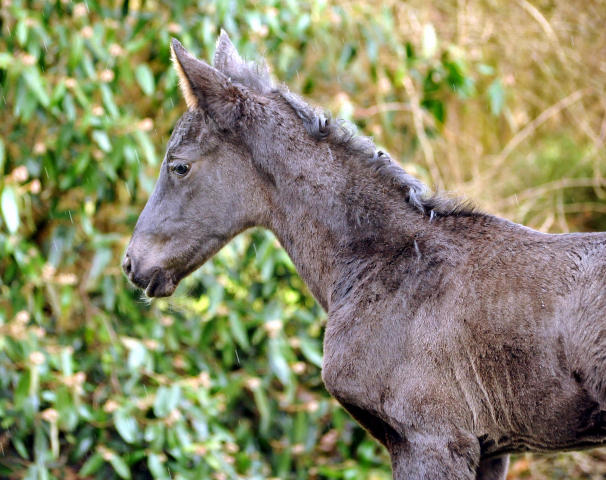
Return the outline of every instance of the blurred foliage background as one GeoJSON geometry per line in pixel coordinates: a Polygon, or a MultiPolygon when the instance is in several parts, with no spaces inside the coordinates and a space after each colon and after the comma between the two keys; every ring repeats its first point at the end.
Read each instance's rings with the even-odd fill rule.
{"type": "MultiPolygon", "coordinates": [[[[401,1],[293,0],[220,1],[98,0],[2,0],[0,16],[0,478],[51,479],[390,479],[388,457],[325,392],[320,376],[322,331],[326,318],[296,274],[289,259],[269,232],[255,231],[238,237],[213,260],[183,282],[175,298],[150,302],[129,285],[118,266],[136,219],[152,190],[170,130],[185,109],[169,59],[169,38],[174,36],[201,58],[211,60],[218,31],[223,27],[246,58],[265,56],[276,78],[334,114],[352,120],[409,171],[435,189],[446,189],[475,199],[482,209],[549,232],[606,230],[606,94],[606,5],[604,1],[490,0],[401,1]]],[[[514,457],[508,479],[606,478],[606,449],[585,453],[514,457]]]]}

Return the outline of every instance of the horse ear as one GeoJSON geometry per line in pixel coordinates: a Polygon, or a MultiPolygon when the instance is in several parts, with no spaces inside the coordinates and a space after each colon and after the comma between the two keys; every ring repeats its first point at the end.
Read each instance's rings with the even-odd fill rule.
{"type": "Polygon", "coordinates": [[[233,129],[241,116],[245,97],[245,93],[233,84],[228,77],[216,69],[192,56],[177,40],[173,38],[171,48],[172,60],[179,78],[180,87],[189,109],[199,109],[205,111],[223,129],[233,129]]]}
{"type": "Polygon", "coordinates": [[[257,93],[266,93],[273,88],[270,78],[269,70],[263,59],[247,62],[241,58],[225,31],[222,29],[217,42],[213,66],[228,77],[243,83],[247,86],[251,88],[257,93]]]}
{"type": "Polygon", "coordinates": [[[217,41],[213,65],[220,71],[229,77],[235,76],[234,74],[240,71],[245,64],[245,63],[241,58],[226,32],[222,29],[217,41]]]}

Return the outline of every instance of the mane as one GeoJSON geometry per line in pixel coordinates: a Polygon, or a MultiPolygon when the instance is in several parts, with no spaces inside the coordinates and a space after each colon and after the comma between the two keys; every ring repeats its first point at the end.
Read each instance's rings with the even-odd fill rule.
{"type": "Polygon", "coordinates": [[[386,153],[377,149],[372,138],[358,134],[356,126],[349,122],[341,119],[333,120],[330,114],[325,114],[322,110],[313,108],[301,97],[291,92],[285,85],[275,86],[270,78],[265,62],[252,62],[242,62],[236,75],[232,75],[232,80],[264,94],[277,93],[286,101],[301,120],[308,133],[318,141],[326,141],[341,147],[349,155],[358,159],[378,178],[395,186],[401,191],[406,202],[419,213],[430,218],[451,216],[464,217],[483,215],[471,200],[463,200],[446,192],[431,192],[421,181],[405,172],[403,168],[386,153]]]}

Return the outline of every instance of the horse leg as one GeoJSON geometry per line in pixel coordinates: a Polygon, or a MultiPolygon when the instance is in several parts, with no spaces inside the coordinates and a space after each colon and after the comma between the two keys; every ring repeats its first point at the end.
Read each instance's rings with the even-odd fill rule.
{"type": "Polygon", "coordinates": [[[476,473],[479,462],[480,452],[479,443],[476,438],[470,435],[460,434],[444,436],[440,435],[418,434],[411,435],[404,438],[391,434],[387,440],[387,446],[391,457],[394,480],[476,480],[476,473]]]}
{"type": "Polygon", "coordinates": [[[496,458],[481,460],[477,472],[476,480],[505,480],[506,478],[509,462],[509,456],[505,456],[496,458]]]}

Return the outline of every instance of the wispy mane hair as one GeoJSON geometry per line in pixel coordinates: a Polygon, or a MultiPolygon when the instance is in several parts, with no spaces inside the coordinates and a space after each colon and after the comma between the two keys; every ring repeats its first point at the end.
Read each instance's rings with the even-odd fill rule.
{"type": "Polygon", "coordinates": [[[331,115],[319,109],[315,109],[299,96],[293,93],[284,85],[276,86],[271,80],[268,69],[264,60],[258,61],[243,61],[236,72],[230,72],[232,81],[248,87],[262,94],[277,93],[286,101],[301,120],[307,132],[314,138],[320,141],[327,141],[335,145],[342,146],[347,153],[360,160],[380,179],[395,186],[402,192],[407,203],[422,214],[430,218],[448,216],[466,216],[481,215],[471,201],[464,201],[447,193],[437,192],[432,194],[422,182],[409,174],[387,154],[377,149],[372,139],[366,136],[358,134],[356,126],[342,119],[334,120],[331,115]]]}

